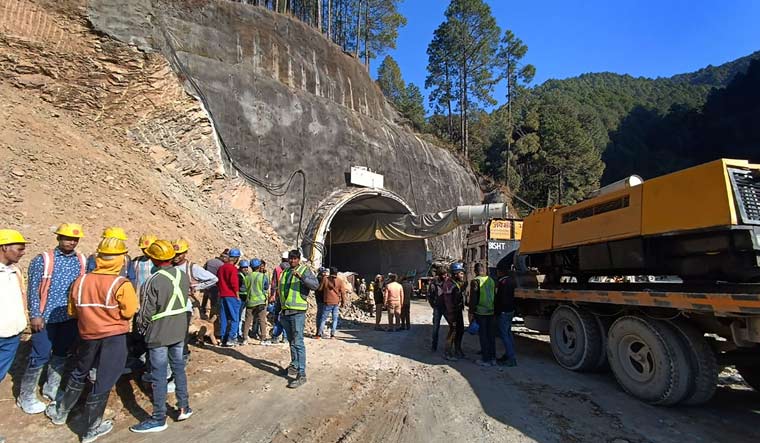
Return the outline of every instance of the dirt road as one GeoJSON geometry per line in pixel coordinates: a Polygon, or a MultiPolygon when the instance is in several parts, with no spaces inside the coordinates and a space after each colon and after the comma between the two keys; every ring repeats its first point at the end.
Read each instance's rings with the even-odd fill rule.
{"type": "MultiPolygon", "coordinates": [[[[171,441],[202,442],[409,442],[440,441],[499,442],[736,442],[753,441],[760,413],[760,393],[735,387],[721,387],[710,404],[696,408],[661,408],[646,405],[623,394],[609,374],[578,374],[561,369],[554,363],[547,343],[538,337],[522,334],[518,335],[519,366],[515,368],[481,368],[473,364],[478,346],[475,336],[465,336],[466,360],[450,363],[430,351],[430,310],[424,301],[415,301],[412,310],[412,330],[394,333],[374,331],[371,326],[345,323],[335,340],[307,340],[309,383],[296,390],[288,390],[277,371],[290,360],[287,346],[194,349],[189,371],[191,402],[196,414],[185,423],[170,422],[168,431],[151,436],[131,434],[126,428],[146,416],[151,407],[148,400],[132,381],[122,379],[106,415],[115,416],[117,429],[102,441],[138,442],[171,441]]],[[[2,385],[0,426],[10,442],[40,441],[78,441],[69,426],[56,427],[42,416],[26,416],[12,404],[10,377],[2,385]]],[[[68,425],[77,431],[81,426],[76,413],[68,425]]]]}

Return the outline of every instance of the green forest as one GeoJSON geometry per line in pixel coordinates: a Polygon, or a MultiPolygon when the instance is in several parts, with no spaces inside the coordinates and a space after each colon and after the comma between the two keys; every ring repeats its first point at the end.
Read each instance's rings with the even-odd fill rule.
{"type": "Polygon", "coordinates": [[[378,85],[415,130],[430,134],[466,158],[476,170],[508,188],[508,192],[537,207],[558,203],[567,204],[580,200],[599,187],[634,174],[649,178],[721,157],[760,160],[760,51],[726,64],[668,78],[649,79],[611,73],[593,73],[528,87],[538,67],[523,62],[529,47],[511,31],[499,29],[488,5],[481,0],[451,0],[444,20],[435,32],[428,47],[428,78],[424,87],[430,90],[429,107],[434,112],[427,116],[418,85],[404,83],[401,69],[391,57],[385,56],[378,73],[378,85]],[[507,97],[493,97],[493,86],[506,81],[507,97]]]}
{"type": "Polygon", "coordinates": [[[532,85],[533,78],[540,67],[525,62],[530,46],[509,29],[501,30],[484,0],[450,0],[443,21],[429,38],[427,53],[427,78],[423,86],[405,82],[401,66],[385,52],[395,47],[399,29],[408,21],[397,9],[402,0],[237,0],[262,6],[306,22],[369,67],[372,60],[382,58],[376,83],[411,128],[454,152],[496,186],[526,202],[525,208],[574,203],[599,187],[634,174],[649,178],[721,157],[760,161],[760,51],[719,66],[708,66],[695,72],[654,79],[611,73],[593,73],[532,85]],[[507,93],[502,97],[494,97],[494,86],[504,83],[507,93]],[[426,104],[422,86],[430,93],[426,104]]]}

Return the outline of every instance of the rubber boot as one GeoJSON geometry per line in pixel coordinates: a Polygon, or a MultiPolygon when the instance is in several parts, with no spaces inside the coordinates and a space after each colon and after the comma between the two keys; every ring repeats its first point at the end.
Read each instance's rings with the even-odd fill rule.
{"type": "Polygon", "coordinates": [[[68,415],[77,402],[84,388],[84,383],[80,383],[73,380],[69,380],[66,388],[61,397],[60,401],[49,404],[45,412],[55,425],[62,425],[66,423],[68,415]]]}
{"type": "Polygon", "coordinates": [[[51,401],[56,401],[66,362],[66,357],[62,357],[53,355],[49,363],[47,371],[47,379],[42,389],[42,394],[51,401]]]}
{"type": "Polygon", "coordinates": [[[110,391],[99,394],[90,394],[87,400],[85,407],[86,422],[88,427],[86,432],[82,438],[82,443],[87,443],[95,441],[100,437],[110,432],[113,428],[113,424],[111,420],[101,420],[105,411],[110,391]]]}
{"type": "Polygon", "coordinates": [[[43,368],[42,366],[37,368],[27,368],[22,379],[19,396],[17,400],[17,406],[23,410],[26,414],[37,414],[45,411],[46,405],[38,400],[36,393],[43,368]]]}

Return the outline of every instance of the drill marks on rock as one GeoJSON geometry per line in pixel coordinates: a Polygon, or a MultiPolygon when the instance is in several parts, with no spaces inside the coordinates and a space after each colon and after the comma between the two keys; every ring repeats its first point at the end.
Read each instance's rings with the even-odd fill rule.
{"type": "Polygon", "coordinates": [[[254,30],[252,40],[252,69],[254,74],[261,75],[261,57],[260,36],[258,32],[254,30]]]}
{"type": "Polygon", "coordinates": [[[68,37],[69,33],[82,30],[64,29],[57,24],[55,18],[39,7],[26,1],[14,0],[4,0],[2,15],[0,19],[0,29],[9,36],[40,44],[46,44],[46,48],[58,52],[66,52],[73,49],[73,40],[68,37]]]}
{"type": "Polygon", "coordinates": [[[287,79],[286,83],[291,90],[295,87],[293,67],[290,45],[286,45],[287,70],[287,79]]]}
{"type": "Polygon", "coordinates": [[[242,64],[243,62],[243,49],[241,44],[240,35],[239,33],[236,33],[236,46],[237,64],[242,64]]]}
{"type": "Polygon", "coordinates": [[[320,75],[319,68],[317,64],[316,55],[316,50],[312,50],[312,66],[314,74],[314,81],[315,85],[314,90],[314,94],[320,97],[324,95],[321,89],[320,75]]]}

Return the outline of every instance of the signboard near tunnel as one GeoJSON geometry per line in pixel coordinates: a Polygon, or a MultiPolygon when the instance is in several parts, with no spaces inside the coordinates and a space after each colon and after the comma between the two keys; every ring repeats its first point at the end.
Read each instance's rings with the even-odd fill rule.
{"type": "Polygon", "coordinates": [[[364,167],[352,166],[350,173],[350,183],[357,186],[373,188],[384,188],[384,179],[383,175],[375,173],[364,167]]]}

